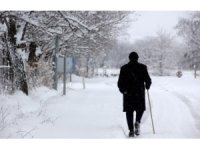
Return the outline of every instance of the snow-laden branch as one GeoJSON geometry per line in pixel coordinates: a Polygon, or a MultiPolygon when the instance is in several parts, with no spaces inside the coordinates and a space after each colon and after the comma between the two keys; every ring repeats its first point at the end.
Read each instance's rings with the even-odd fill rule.
{"type": "Polygon", "coordinates": [[[35,27],[39,30],[43,32],[45,32],[51,36],[53,36],[55,34],[62,34],[60,33],[59,33],[55,30],[50,29],[52,30],[50,30],[46,27],[41,26],[38,22],[31,20],[28,16],[27,18],[22,16],[19,17],[19,16],[11,14],[6,15],[3,17],[7,18],[7,17],[11,18],[15,18],[24,22],[35,27]]]}
{"type": "Polygon", "coordinates": [[[112,20],[112,19],[107,22],[101,22],[96,25],[91,27],[91,30],[95,30],[95,31],[101,27],[101,28],[104,27],[116,24],[123,20],[126,16],[125,15],[120,18],[116,18],[115,20],[112,20]]]}
{"type": "MultiPolygon", "coordinates": [[[[70,20],[76,23],[89,31],[90,31],[89,27],[88,27],[84,24],[79,21],[75,18],[67,16],[66,16],[60,11],[57,12],[62,16],[65,21],[66,21],[70,24],[72,24],[68,21],[70,20]]],[[[74,25],[74,24],[73,23],[73,25],[74,25]]]]}
{"type": "Polygon", "coordinates": [[[8,66],[2,65],[1,67],[0,65],[0,69],[5,68],[10,68],[10,66],[8,66]]]}
{"type": "Polygon", "coordinates": [[[81,22],[74,18],[66,16],[60,11],[58,11],[58,12],[63,19],[68,23],[69,27],[70,28],[72,33],[77,37],[79,38],[83,37],[86,33],[85,33],[81,30],[79,26],[78,25],[83,26],[82,27],[88,31],[90,31],[88,27],[85,25],[81,23],[81,22]],[[80,36],[77,32],[77,29],[80,29],[79,32],[80,30],[81,34],[80,36]],[[71,22],[69,21],[73,21],[74,23],[73,23],[71,22]],[[75,24],[73,24],[75,23],[79,24],[77,25],[75,24]],[[73,28],[73,26],[75,27],[77,28],[73,28]]]}

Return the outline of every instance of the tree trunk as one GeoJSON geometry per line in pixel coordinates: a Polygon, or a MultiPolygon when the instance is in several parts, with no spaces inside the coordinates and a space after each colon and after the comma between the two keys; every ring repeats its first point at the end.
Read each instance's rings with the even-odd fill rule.
{"type": "Polygon", "coordinates": [[[31,42],[29,48],[29,53],[30,51],[29,55],[28,62],[31,67],[37,67],[38,65],[37,66],[38,59],[35,53],[36,51],[36,47],[37,47],[35,42],[31,42]]]}
{"type": "Polygon", "coordinates": [[[19,55],[17,51],[16,38],[17,31],[16,27],[16,23],[15,19],[11,18],[9,21],[8,36],[8,48],[10,55],[12,63],[11,68],[13,69],[14,75],[15,84],[15,88],[19,89],[27,95],[28,95],[28,87],[26,78],[26,74],[25,73],[23,61],[21,55],[19,55]]]}

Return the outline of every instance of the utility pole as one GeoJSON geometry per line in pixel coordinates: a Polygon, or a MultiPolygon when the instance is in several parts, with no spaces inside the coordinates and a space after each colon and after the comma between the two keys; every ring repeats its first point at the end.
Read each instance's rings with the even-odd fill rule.
{"type": "Polygon", "coordinates": [[[56,91],[57,89],[57,79],[58,81],[57,76],[58,73],[57,68],[57,61],[59,46],[59,39],[58,35],[56,35],[55,40],[55,47],[54,56],[53,63],[54,77],[54,82],[53,87],[56,91]]]}
{"type": "Polygon", "coordinates": [[[197,74],[197,65],[194,64],[193,68],[194,66],[194,78],[196,78],[197,74]]]}
{"type": "Polygon", "coordinates": [[[64,65],[64,70],[63,83],[63,95],[66,95],[66,58],[67,56],[65,52],[64,60],[64,64],[63,67],[64,65]]]}

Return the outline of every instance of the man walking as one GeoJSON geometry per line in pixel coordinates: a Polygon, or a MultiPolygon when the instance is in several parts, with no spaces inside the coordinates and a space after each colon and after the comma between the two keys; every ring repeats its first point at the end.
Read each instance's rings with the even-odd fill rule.
{"type": "Polygon", "coordinates": [[[129,137],[133,137],[135,135],[133,134],[139,135],[140,133],[140,123],[143,113],[144,112],[146,108],[145,103],[145,88],[149,89],[151,85],[151,79],[148,73],[147,66],[138,62],[138,58],[139,58],[138,54],[135,52],[131,52],[129,55],[129,63],[121,67],[120,73],[118,81],[118,87],[120,91],[123,95],[123,112],[126,112],[126,117],[129,130],[129,137]],[[136,111],[136,121],[134,125],[133,121],[134,123],[134,116],[133,112],[136,111]],[[134,128],[135,126],[135,130],[134,132],[134,128]]]}

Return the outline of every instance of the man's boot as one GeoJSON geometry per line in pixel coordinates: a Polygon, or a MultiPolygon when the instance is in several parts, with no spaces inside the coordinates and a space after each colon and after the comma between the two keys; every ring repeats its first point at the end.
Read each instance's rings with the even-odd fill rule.
{"type": "Polygon", "coordinates": [[[141,123],[137,122],[135,124],[135,133],[137,136],[140,135],[140,124],[141,123]]]}
{"type": "Polygon", "coordinates": [[[134,131],[130,131],[129,133],[129,137],[134,137],[134,131]]]}

